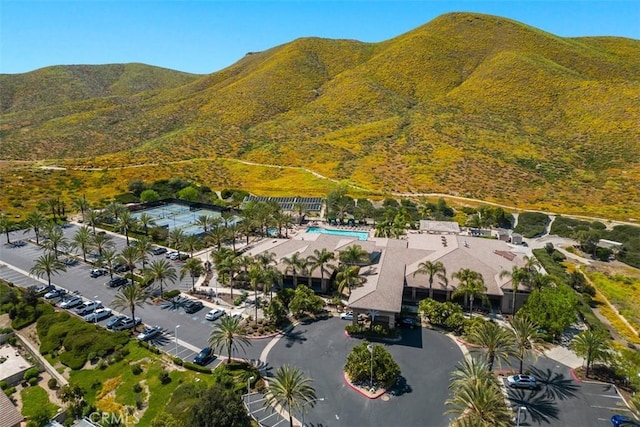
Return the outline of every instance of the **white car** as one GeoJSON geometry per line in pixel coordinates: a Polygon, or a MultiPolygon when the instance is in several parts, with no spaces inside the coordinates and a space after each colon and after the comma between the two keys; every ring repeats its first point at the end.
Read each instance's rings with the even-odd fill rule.
{"type": "Polygon", "coordinates": [[[177,258],[178,252],[176,251],[172,251],[174,250],[165,253],[165,258],[169,258],[170,259],[174,256],[176,256],[177,258]]]}
{"type": "Polygon", "coordinates": [[[353,312],[351,311],[347,311],[349,312],[344,312],[340,313],[340,318],[344,320],[353,320],[353,312]]]}
{"type": "Polygon", "coordinates": [[[108,308],[100,308],[89,314],[85,315],[83,319],[88,322],[94,323],[107,318],[111,316],[112,314],[112,310],[108,308]]]}
{"type": "Polygon", "coordinates": [[[81,296],[75,295],[74,295],[69,297],[60,303],[60,307],[64,309],[70,309],[82,304],[83,301],[81,296]]]}
{"type": "Polygon", "coordinates": [[[533,389],[537,388],[537,385],[535,377],[528,375],[518,374],[520,375],[513,375],[507,377],[507,383],[510,387],[517,388],[524,388],[533,389]]]}
{"type": "Polygon", "coordinates": [[[103,307],[101,302],[99,301],[88,301],[76,308],[76,314],[83,316],[90,313],[99,308],[103,307]]]}
{"type": "Polygon", "coordinates": [[[225,310],[216,309],[212,309],[206,314],[205,319],[207,320],[214,321],[221,317],[225,314],[225,310]]]}

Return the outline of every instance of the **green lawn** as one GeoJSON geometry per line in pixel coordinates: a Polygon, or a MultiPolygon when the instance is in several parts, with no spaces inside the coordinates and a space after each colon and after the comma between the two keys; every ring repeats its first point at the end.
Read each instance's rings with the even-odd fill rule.
{"type": "Polygon", "coordinates": [[[53,417],[57,413],[58,407],[50,402],[48,395],[46,390],[39,386],[33,386],[22,389],[21,396],[23,404],[22,414],[26,417],[33,417],[42,412],[42,408],[45,408],[49,417],[53,417]]]}

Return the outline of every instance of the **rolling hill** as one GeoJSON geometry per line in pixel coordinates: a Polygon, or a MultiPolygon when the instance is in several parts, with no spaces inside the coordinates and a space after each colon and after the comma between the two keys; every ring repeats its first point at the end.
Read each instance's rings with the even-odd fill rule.
{"type": "MultiPolygon", "coordinates": [[[[440,192],[520,205],[559,207],[561,211],[582,211],[600,207],[611,216],[629,218],[640,210],[640,40],[606,37],[562,38],[502,17],[453,12],[390,40],[373,44],[349,40],[303,38],[262,52],[252,53],[220,72],[198,76],[136,64],[95,66],[58,66],[18,75],[0,75],[0,160],[52,160],[69,167],[115,167],[207,158],[212,162],[233,159],[264,164],[303,167],[333,179],[346,179],[360,187],[385,192],[412,193],[440,192]]],[[[219,176],[199,177],[210,186],[223,185],[219,176]]],[[[295,194],[297,182],[293,181],[280,190],[295,194]]]]}

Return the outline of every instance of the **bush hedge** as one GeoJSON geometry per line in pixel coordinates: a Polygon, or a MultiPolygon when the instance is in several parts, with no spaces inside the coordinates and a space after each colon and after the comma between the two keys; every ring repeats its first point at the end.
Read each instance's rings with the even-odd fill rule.
{"type": "Polygon", "coordinates": [[[518,222],[514,230],[514,232],[522,234],[524,237],[531,238],[544,234],[547,225],[549,221],[549,217],[546,214],[537,212],[525,212],[518,215],[518,222]]]}
{"type": "Polygon", "coordinates": [[[212,372],[211,368],[204,367],[191,362],[184,362],[183,365],[185,368],[190,370],[202,373],[211,374],[212,372]]]}

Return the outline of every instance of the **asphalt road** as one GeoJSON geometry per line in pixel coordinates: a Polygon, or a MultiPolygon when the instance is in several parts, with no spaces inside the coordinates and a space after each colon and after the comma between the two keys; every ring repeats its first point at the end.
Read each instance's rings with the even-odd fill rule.
{"type": "MultiPolygon", "coordinates": [[[[335,318],[298,325],[272,348],[268,355],[270,373],[274,373],[280,365],[289,364],[301,368],[313,381],[317,397],[321,400],[304,415],[304,424],[312,426],[420,426],[425,427],[448,426],[451,417],[444,414],[444,402],[448,397],[449,375],[463,356],[458,346],[445,335],[426,329],[404,330],[403,339],[400,343],[374,343],[386,347],[401,368],[402,378],[399,386],[381,398],[371,400],[352,390],[343,380],[342,374],[347,353],[362,340],[346,337],[344,333],[345,321],[335,318]]],[[[294,414],[301,421],[303,414],[294,414]]]]}

